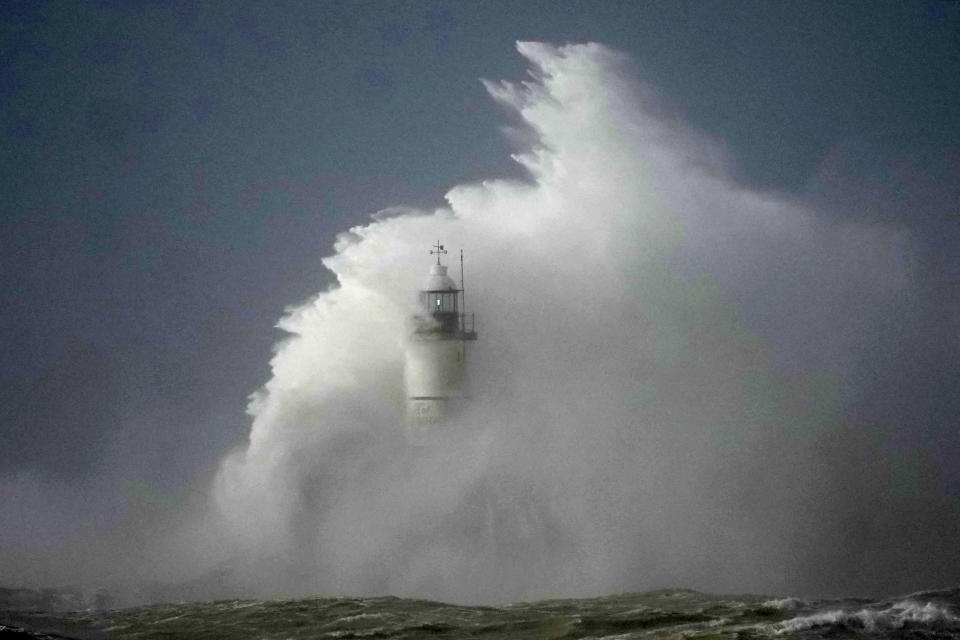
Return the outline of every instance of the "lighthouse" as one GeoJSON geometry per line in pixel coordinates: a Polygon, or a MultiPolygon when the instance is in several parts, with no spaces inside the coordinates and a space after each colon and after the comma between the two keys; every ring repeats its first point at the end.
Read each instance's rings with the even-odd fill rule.
{"type": "Polygon", "coordinates": [[[414,431],[422,431],[456,412],[457,407],[467,396],[467,343],[477,339],[474,316],[465,312],[463,281],[463,254],[460,255],[461,275],[460,286],[449,276],[447,266],[441,263],[441,256],[448,253],[439,240],[430,252],[436,259],[418,296],[418,313],[414,316],[406,347],[404,375],[407,399],[406,418],[407,427],[414,431]]]}

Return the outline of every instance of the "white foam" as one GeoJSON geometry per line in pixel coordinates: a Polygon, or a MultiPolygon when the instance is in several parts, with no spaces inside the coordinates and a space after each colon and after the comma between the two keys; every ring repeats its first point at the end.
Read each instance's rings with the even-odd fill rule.
{"type": "Polygon", "coordinates": [[[760,606],[767,608],[786,610],[794,610],[809,606],[808,602],[798,598],[792,597],[785,597],[787,598],[774,599],[762,602],[760,606]]]}
{"type": "Polygon", "coordinates": [[[383,612],[378,613],[365,613],[350,615],[338,619],[332,624],[337,624],[348,623],[363,620],[381,619],[390,617],[390,614],[383,612]]]}
{"type": "Polygon", "coordinates": [[[960,619],[949,608],[930,602],[923,604],[911,601],[900,601],[885,609],[875,609],[865,608],[853,611],[837,609],[794,618],[772,625],[775,633],[782,634],[829,626],[835,626],[848,629],[861,629],[869,632],[902,629],[907,626],[921,626],[939,629],[960,629],[960,619]]]}

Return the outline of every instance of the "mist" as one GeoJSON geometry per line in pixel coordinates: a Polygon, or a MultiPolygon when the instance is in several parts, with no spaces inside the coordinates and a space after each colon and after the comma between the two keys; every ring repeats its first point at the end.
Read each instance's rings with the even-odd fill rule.
{"type": "Polygon", "coordinates": [[[445,207],[432,211],[394,207],[341,234],[326,264],[338,284],[289,310],[277,325],[287,334],[272,356],[270,380],[250,398],[250,440],[223,460],[213,486],[214,507],[182,545],[210,565],[228,568],[231,584],[248,594],[391,594],[463,602],[491,602],[678,586],[718,591],[831,594],[909,590],[955,580],[960,565],[951,543],[958,521],[947,499],[959,486],[936,458],[951,421],[937,394],[913,395],[924,383],[910,372],[944,373],[956,339],[923,312],[923,265],[907,228],[868,216],[839,216],[790,196],[752,190],[734,180],[735,162],[720,143],[686,125],[675,108],[642,83],[627,56],[598,44],[554,46],[527,42],[517,44],[531,71],[524,82],[484,82],[513,124],[503,131],[519,145],[514,160],[530,175],[527,181],[493,180],[451,188],[445,207]],[[436,239],[451,249],[450,265],[464,248],[468,311],[477,313],[480,338],[469,350],[470,407],[439,425],[431,442],[414,444],[405,436],[402,370],[406,327],[436,239]],[[897,395],[899,410],[884,410],[897,395]]]}

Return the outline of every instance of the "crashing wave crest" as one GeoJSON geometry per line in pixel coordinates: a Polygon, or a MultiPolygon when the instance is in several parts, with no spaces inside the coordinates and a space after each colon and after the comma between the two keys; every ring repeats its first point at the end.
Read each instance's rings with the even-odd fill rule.
{"type": "Polygon", "coordinates": [[[846,610],[838,609],[797,617],[772,625],[774,632],[779,635],[801,631],[831,627],[841,630],[860,630],[871,632],[912,628],[923,628],[939,630],[960,630],[960,618],[949,607],[931,602],[921,603],[910,600],[904,600],[882,609],[864,608],[857,610],[846,610]]]}

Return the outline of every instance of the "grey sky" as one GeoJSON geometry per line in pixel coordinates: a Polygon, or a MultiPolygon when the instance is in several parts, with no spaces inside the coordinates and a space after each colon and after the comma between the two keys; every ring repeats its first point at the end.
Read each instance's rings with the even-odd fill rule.
{"type": "MultiPolygon", "coordinates": [[[[665,109],[725,143],[739,182],[815,203],[825,215],[882,221],[912,231],[926,270],[912,345],[925,344],[922,352],[900,353],[897,326],[885,327],[890,339],[862,358],[876,362],[877,380],[847,398],[849,415],[864,421],[914,416],[939,440],[908,450],[939,468],[958,468],[960,447],[948,427],[957,407],[956,346],[938,343],[956,324],[960,267],[960,3],[932,0],[924,2],[443,2],[209,3],[195,2],[5,2],[0,10],[0,320],[5,346],[0,362],[0,482],[27,474],[69,486],[90,486],[102,502],[118,501],[117,523],[142,517],[134,503],[181,504],[210,477],[224,452],[247,436],[246,397],[267,379],[275,322],[285,308],[327,287],[330,279],[320,260],[331,252],[335,235],[382,208],[397,205],[437,206],[451,185],[485,178],[524,175],[508,157],[515,144],[500,130],[510,122],[486,94],[479,78],[521,78],[525,65],[513,49],[515,40],[598,41],[629,53],[639,76],[666,97],[665,109]],[[926,376],[937,379],[904,401],[891,391],[926,376]]],[[[1,523],[2,540],[25,539],[17,523],[1,523]]],[[[960,481],[942,488],[944,501],[960,494],[960,481]]],[[[79,515],[65,511],[63,526],[79,515]]]]}

